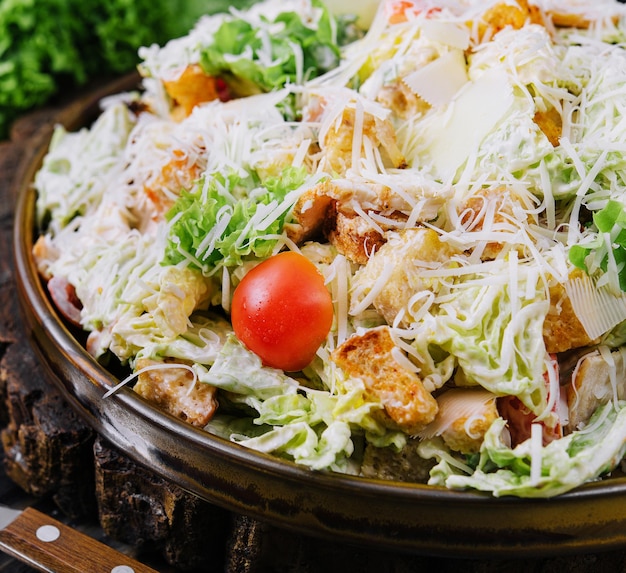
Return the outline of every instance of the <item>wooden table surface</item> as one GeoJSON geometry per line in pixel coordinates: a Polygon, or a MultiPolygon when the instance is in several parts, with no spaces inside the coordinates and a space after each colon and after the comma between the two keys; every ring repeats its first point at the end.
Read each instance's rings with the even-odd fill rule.
{"type": "MultiPolygon", "coordinates": [[[[601,571],[626,572],[626,550],[564,556],[507,560],[459,559],[413,555],[396,555],[361,547],[345,547],[341,542],[331,543],[280,530],[244,516],[233,515],[177,490],[176,486],[135,467],[118,452],[113,451],[78,420],[46,381],[22,329],[14,289],[12,263],[12,237],[15,180],[19,173],[20,161],[39,133],[53,125],[59,107],[50,107],[34,113],[15,125],[10,141],[0,142],[0,424],[4,448],[3,469],[0,473],[0,504],[23,497],[36,501],[39,508],[145,562],[165,573],[181,571],[247,573],[271,572],[276,573],[350,572],[403,573],[427,571],[503,572],[582,573],[601,571]],[[65,466],[36,467],[24,463],[24,457],[37,456],[28,449],[34,443],[61,458],[67,452],[65,466]],[[219,551],[205,540],[216,537],[214,529],[208,536],[205,530],[207,513],[220,522],[219,551]],[[185,517],[163,521],[163,504],[175,504],[185,517]],[[112,506],[117,502],[126,504],[119,510],[112,506]]],[[[24,573],[33,569],[0,554],[0,572],[24,573]]]]}

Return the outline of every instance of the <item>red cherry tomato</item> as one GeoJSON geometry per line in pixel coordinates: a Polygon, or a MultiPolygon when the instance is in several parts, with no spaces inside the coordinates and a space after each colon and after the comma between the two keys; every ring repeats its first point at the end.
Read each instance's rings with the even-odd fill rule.
{"type": "Polygon", "coordinates": [[[232,302],[231,317],[234,332],[245,346],[260,357],[265,365],[289,372],[300,370],[309,364],[331,328],[333,317],[332,299],[321,274],[312,262],[301,254],[289,251],[278,254],[264,261],[247,273],[234,291],[232,302]]]}

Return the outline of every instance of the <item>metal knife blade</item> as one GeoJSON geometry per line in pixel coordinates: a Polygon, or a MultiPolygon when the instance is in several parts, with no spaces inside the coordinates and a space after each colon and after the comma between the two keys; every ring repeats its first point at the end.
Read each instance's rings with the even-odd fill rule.
{"type": "Polygon", "coordinates": [[[43,572],[56,573],[159,573],[153,569],[114,549],[66,525],[31,507],[22,510],[14,509],[0,504],[0,550],[18,559],[43,572]]]}

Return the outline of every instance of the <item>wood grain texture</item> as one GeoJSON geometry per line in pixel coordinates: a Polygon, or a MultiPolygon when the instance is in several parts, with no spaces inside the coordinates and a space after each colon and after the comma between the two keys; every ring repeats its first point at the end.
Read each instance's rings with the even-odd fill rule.
{"type": "Polygon", "coordinates": [[[42,571],[61,573],[157,573],[155,570],[95,540],[32,508],[28,508],[6,528],[0,531],[0,547],[10,554],[42,571]],[[51,530],[52,536],[44,535],[51,530]]]}
{"type": "Polygon", "coordinates": [[[222,571],[226,541],[230,531],[230,514],[224,510],[184,491],[176,485],[137,465],[98,437],[94,445],[94,456],[96,472],[96,495],[98,500],[99,520],[107,535],[130,544],[140,543],[146,547],[159,547],[169,562],[184,570],[197,570],[207,573],[222,571]]]}

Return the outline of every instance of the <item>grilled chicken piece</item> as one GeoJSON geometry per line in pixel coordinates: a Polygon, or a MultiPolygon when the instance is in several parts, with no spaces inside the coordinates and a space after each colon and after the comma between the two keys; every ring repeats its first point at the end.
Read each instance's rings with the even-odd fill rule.
{"type": "Polygon", "coordinates": [[[169,413],[197,427],[204,427],[210,420],[217,409],[216,388],[205,383],[194,383],[193,375],[188,369],[178,366],[173,362],[161,362],[145,359],[139,359],[136,365],[136,369],[139,373],[137,382],[133,390],[149,401],[169,413]],[[145,369],[154,366],[159,366],[154,369],[145,369]]]}
{"type": "Polygon", "coordinates": [[[413,92],[400,78],[383,86],[376,97],[378,101],[393,112],[398,117],[402,119],[407,119],[421,115],[430,109],[430,104],[413,92]]]}
{"type": "Polygon", "coordinates": [[[152,219],[157,220],[162,219],[164,215],[173,205],[183,189],[190,189],[196,179],[200,176],[201,166],[195,162],[179,149],[174,149],[169,160],[163,164],[160,170],[155,172],[145,181],[144,192],[148,201],[152,219]]]}
{"type": "Polygon", "coordinates": [[[386,241],[382,233],[394,227],[396,220],[399,225],[410,215],[418,222],[435,219],[440,208],[446,201],[448,193],[437,189],[425,189],[409,180],[402,194],[384,185],[363,180],[353,179],[327,179],[301,194],[292,213],[294,221],[286,225],[286,230],[290,239],[299,244],[316,237],[324,236],[352,261],[365,264],[371,254],[386,241]],[[364,212],[371,214],[381,214],[389,223],[377,222],[377,228],[357,213],[357,206],[364,212]],[[407,197],[415,197],[415,205],[408,202],[407,197]],[[412,211],[419,207],[418,216],[412,211]]]}
{"type": "MultiPolygon", "coordinates": [[[[353,149],[355,143],[355,133],[358,128],[356,110],[351,107],[345,107],[339,121],[334,122],[320,143],[323,159],[331,172],[342,175],[352,167],[353,149]]],[[[388,120],[384,120],[369,113],[363,111],[361,130],[357,133],[362,134],[362,140],[368,140],[374,149],[378,148],[385,152],[391,165],[396,168],[406,168],[406,161],[398,147],[394,128],[388,120]]],[[[363,156],[362,143],[358,150],[358,157],[363,156]]]]}
{"type": "Polygon", "coordinates": [[[435,420],[418,435],[423,438],[431,438],[440,435],[450,449],[464,453],[475,453],[479,451],[486,432],[493,422],[499,415],[497,408],[495,395],[481,388],[454,388],[446,391],[437,397],[439,409],[435,420]]]}
{"type": "Polygon", "coordinates": [[[419,377],[396,361],[393,351],[396,346],[392,338],[389,327],[383,326],[366,331],[363,335],[353,335],[332,353],[331,358],[347,376],[361,379],[365,385],[368,399],[381,404],[382,408],[379,412],[379,420],[388,428],[401,430],[411,435],[416,434],[434,419],[438,409],[437,402],[424,387],[419,377]]]}
{"type": "MultiPolygon", "coordinates": [[[[545,318],[543,328],[543,336],[546,347],[547,353],[561,353],[572,349],[589,346],[598,342],[590,339],[574,311],[570,300],[563,285],[557,283],[549,287],[550,308],[545,318]]],[[[570,275],[574,277],[584,271],[576,270],[570,275]]]]}
{"type": "MultiPolygon", "coordinates": [[[[480,256],[481,260],[494,260],[506,245],[506,239],[513,241],[517,235],[519,228],[526,226],[530,218],[525,216],[523,221],[517,221],[515,206],[518,206],[517,212],[523,212],[524,209],[520,199],[516,194],[505,187],[484,188],[470,196],[460,209],[461,221],[468,232],[494,231],[502,236],[502,241],[490,241],[485,245],[480,256]]],[[[482,240],[478,244],[482,246],[482,240]]]]}
{"type": "Polygon", "coordinates": [[[572,431],[587,423],[594,411],[600,406],[607,403],[615,397],[620,400],[626,399],[626,361],[624,357],[624,351],[622,349],[603,354],[597,349],[584,357],[574,371],[571,384],[567,388],[567,399],[569,414],[568,430],[572,431]]]}
{"type": "Polygon", "coordinates": [[[301,244],[308,240],[312,239],[321,234],[326,220],[332,207],[333,199],[331,195],[326,192],[330,186],[330,181],[324,181],[313,188],[306,191],[300,196],[294,207],[293,214],[295,222],[286,224],[285,229],[289,238],[297,244],[301,244]]]}

